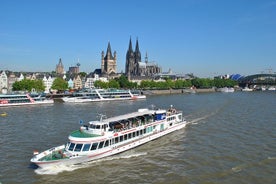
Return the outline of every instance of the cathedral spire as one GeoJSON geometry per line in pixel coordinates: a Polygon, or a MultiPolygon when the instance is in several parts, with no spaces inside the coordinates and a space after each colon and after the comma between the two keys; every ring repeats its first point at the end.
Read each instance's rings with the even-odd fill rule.
{"type": "Polygon", "coordinates": [[[137,37],[136,42],[135,52],[140,52],[139,49],[138,39],[137,37]]]}
{"type": "Polygon", "coordinates": [[[131,38],[130,36],[129,47],[128,51],[130,52],[133,52],[132,47],[132,43],[131,38]]]}

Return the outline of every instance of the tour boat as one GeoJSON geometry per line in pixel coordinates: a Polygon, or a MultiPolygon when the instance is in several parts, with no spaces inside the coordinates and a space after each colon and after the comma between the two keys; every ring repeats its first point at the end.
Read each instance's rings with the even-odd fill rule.
{"type": "Polygon", "coordinates": [[[147,96],[139,94],[139,91],[124,90],[114,89],[86,89],[81,91],[73,93],[72,96],[63,97],[62,100],[65,102],[71,102],[76,103],[89,102],[108,101],[122,100],[126,100],[145,99],[146,97],[147,96]]]}
{"type": "Polygon", "coordinates": [[[227,88],[229,87],[225,87],[223,88],[219,88],[218,91],[226,93],[231,93],[235,91],[234,88],[231,87],[227,88]]]}
{"type": "Polygon", "coordinates": [[[242,89],[242,91],[249,92],[253,91],[253,89],[246,87],[242,89]]]}
{"type": "Polygon", "coordinates": [[[185,127],[187,123],[181,112],[171,106],[169,109],[138,109],[138,111],[105,119],[102,117],[98,120],[89,122],[81,125],[79,130],[76,130],[71,133],[68,138],[69,140],[67,144],[54,147],[42,152],[35,151],[33,158],[29,161],[35,164],[42,168],[58,167],[60,165],[68,166],[82,163],[98,159],[120,153],[148,142],[185,127]]]}
{"type": "Polygon", "coordinates": [[[45,95],[40,94],[36,93],[27,93],[25,94],[1,94],[0,97],[0,107],[11,106],[29,105],[47,104],[54,103],[53,99],[47,99],[45,95]]]}

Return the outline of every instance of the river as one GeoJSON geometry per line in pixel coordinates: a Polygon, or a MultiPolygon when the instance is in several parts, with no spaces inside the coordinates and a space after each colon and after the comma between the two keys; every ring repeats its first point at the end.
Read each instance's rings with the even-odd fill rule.
{"type": "Polygon", "coordinates": [[[203,94],[181,94],[148,96],[147,100],[76,104],[68,104],[56,102],[52,105],[1,108],[0,112],[5,111],[9,115],[5,117],[0,117],[0,184],[10,183],[111,183],[117,184],[140,183],[164,183],[199,184],[204,183],[247,184],[256,183],[265,184],[276,183],[276,92],[262,92],[209,93],[203,94]],[[86,121],[98,119],[98,113],[107,115],[108,117],[118,115],[154,105],[161,108],[167,108],[172,104],[176,108],[182,110],[185,117],[190,123],[183,129],[126,152],[100,160],[74,166],[54,168],[50,170],[36,169],[30,162],[33,150],[43,151],[54,146],[66,143],[68,135],[71,131],[78,129],[80,120],[86,121]]]}

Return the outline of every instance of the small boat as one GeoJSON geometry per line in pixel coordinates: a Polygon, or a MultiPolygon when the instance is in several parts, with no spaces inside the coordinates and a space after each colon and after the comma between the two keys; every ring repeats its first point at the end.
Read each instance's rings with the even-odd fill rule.
{"type": "Polygon", "coordinates": [[[96,121],[91,121],[81,126],[79,130],[76,130],[71,133],[68,138],[69,139],[68,143],[55,147],[49,149],[41,152],[35,151],[33,158],[31,158],[30,162],[35,164],[42,168],[49,168],[53,166],[78,164],[106,157],[120,153],[136,147],[175,131],[184,128],[187,123],[185,119],[182,115],[182,111],[177,110],[171,106],[169,109],[138,109],[138,111],[118,116],[105,119],[102,117],[96,121]]]}
{"type": "Polygon", "coordinates": [[[268,91],[275,91],[276,89],[276,88],[272,86],[268,88],[268,91]]]}
{"type": "Polygon", "coordinates": [[[4,117],[8,115],[6,114],[8,113],[4,112],[0,114],[1,117],[4,117]]]}
{"type": "Polygon", "coordinates": [[[219,88],[218,91],[226,93],[231,93],[235,91],[234,88],[231,87],[227,88],[229,87],[225,87],[223,88],[219,88]]]}
{"type": "Polygon", "coordinates": [[[94,89],[90,88],[92,89],[85,89],[78,92],[73,93],[72,96],[63,97],[62,99],[64,102],[75,103],[91,102],[110,101],[125,100],[129,100],[144,99],[147,97],[144,95],[142,95],[138,92],[140,91],[123,90],[115,89],[94,89]]]}
{"type": "Polygon", "coordinates": [[[249,92],[253,91],[253,89],[246,87],[242,89],[242,91],[249,92]]]}
{"type": "Polygon", "coordinates": [[[44,94],[34,93],[28,93],[24,94],[4,94],[0,95],[0,107],[11,106],[31,105],[45,104],[49,104],[54,103],[53,99],[47,99],[45,95],[44,94]]]}

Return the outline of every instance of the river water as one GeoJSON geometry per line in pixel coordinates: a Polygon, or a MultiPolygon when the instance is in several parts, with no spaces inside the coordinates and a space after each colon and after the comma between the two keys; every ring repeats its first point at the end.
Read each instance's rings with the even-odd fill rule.
{"type": "Polygon", "coordinates": [[[66,104],[58,102],[52,105],[25,107],[0,108],[9,114],[5,117],[0,117],[0,156],[0,183],[4,184],[9,183],[107,183],[121,184],[136,183],[179,183],[184,184],[219,183],[231,184],[235,183],[244,184],[258,183],[263,184],[275,183],[276,177],[276,92],[238,92],[226,94],[220,93],[163,95],[148,96],[146,100],[79,104],[66,104]],[[35,149],[41,151],[67,142],[67,137],[70,132],[79,128],[79,121],[96,120],[99,113],[106,114],[108,117],[118,115],[154,105],[161,108],[167,108],[172,104],[175,108],[183,110],[183,114],[190,123],[183,129],[131,150],[108,158],[75,166],[54,168],[50,170],[37,169],[29,162],[35,149]]]}

